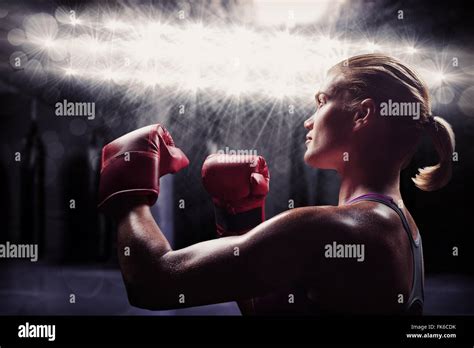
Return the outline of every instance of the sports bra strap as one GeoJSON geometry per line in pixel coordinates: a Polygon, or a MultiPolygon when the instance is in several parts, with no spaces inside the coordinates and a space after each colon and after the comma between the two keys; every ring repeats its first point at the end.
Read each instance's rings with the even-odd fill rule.
{"type": "Polygon", "coordinates": [[[421,235],[418,230],[417,239],[414,241],[409,224],[405,215],[398,205],[395,203],[391,197],[377,193],[369,193],[354,198],[347,201],[346,204],[351,204],[362,201],[374,201],[385,205],[393,209],[399,216],[410,241],[410,245],[412,253],[413,263],[413,271],[412,288],[407,303],[406,301],[405,313],[410,314],[422,314],[424,299],[424,270],[421,235]]]}

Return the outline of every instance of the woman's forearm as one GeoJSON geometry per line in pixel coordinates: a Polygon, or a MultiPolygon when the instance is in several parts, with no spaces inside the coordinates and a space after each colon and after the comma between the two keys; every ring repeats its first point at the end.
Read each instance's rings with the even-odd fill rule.
{"type": "Polygon", "coordinates": [[[132,305],[142,307],[146,306],[148,293],[154,292],[154,296],[159,295],[155,292],[156,288],[156,283],[160,278],[160,261],[162,256],[172,250],[168,241],[159,228],[154,219],[147,205],[138,205],[122,216],[119,221],[118,226],[118,258],[129,299],[132,305]]]}

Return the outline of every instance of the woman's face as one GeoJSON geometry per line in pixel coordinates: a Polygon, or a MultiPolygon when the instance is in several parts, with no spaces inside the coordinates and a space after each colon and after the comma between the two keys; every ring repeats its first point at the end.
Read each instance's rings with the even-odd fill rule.
{"type": "Polygon", "coordinates": [[[304,159],[307,164],[313,167],[324,169],[338,169],[348,157],[344,154],[349,152],[349,146],[352,133],[352,128],[353,112],[345,110],[344,105],[343,98],[330,95],[334,85],[341,77],[334,74],[331,74],[316,95],[317,112],[304,122],[304,126],[308,131],[306,138],[306,145],[307,149],[304,155],[304,159]]]}

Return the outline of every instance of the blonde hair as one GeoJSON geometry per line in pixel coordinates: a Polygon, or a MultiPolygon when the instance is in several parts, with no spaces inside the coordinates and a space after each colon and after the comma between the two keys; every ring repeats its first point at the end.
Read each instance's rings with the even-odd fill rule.
{"type": "MultiPolygon", "coordinates": [[[[335,85],[333,94],[338,95],[346,93],[350,99],[347,106],[351,109],[356,108],[363,99],[371,98],[378,103],[390,99],[394,101],[420,103],[420,118],[414,122],[404,122],[404,126],[427,131],[438,154],[439,160],[438,164],[419,169],[417,175],[412,180],[418,188],[424,191],[433,191],[441,188],[449,182],[452,172],[452,156],[455,145],[455,137],[452,128],[448,122],[440,117],[431,115],[431,106],[428,88],[416,72],[395,58],[380,54],[365,54],[352,57],[335,65],[330,71],[341,72],[344,78],[335,85]]],[[[411,159],[416,146],[409,155],[411,159]]]]}

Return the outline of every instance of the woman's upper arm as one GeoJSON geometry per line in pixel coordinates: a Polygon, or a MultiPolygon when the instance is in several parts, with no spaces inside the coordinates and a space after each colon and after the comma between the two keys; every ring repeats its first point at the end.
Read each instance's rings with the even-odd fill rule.
{"type": "Polygon", "coordinates": [[[307,209],[296,209],[281,214],[261,224],[244,235],[227,237],[195,244],[186,248],[168,252],[159,258],[157,276],[150,275],[146,307],[159,309],[185,307],[224,302],[255,297],[289,286],[304,275],[305,270],[315,265],[322,254],[322,247],[318,245],[318,230],[328,228],[330,221],[323,217],[314,219],[314,212],[307,209]]]}

